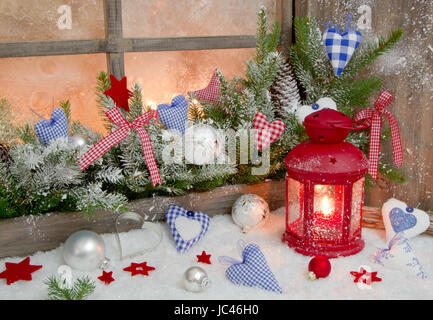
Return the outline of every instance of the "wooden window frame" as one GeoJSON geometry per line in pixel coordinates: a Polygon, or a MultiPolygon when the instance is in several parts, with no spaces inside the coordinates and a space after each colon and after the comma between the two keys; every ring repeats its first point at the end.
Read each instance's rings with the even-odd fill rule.
{"type": "MultiPolygon", "coordinates": [[[[59,40],[37,41],[0,42],[0,58],[64,55],[86,54],[107,53],[107,71],[120,80],[125,74],[124,57],[124,52],[144,52],[167,51],[198,50],[251,48],[256,47],[256,35],[205,36],[193,37],[123,38],[122,10],[121,0],[104,0],[105,39],[97,39],[59,40]]],[[[276,0],[277,18],[281,23],[281,37],[280,42],[282,48],[287,48],[291,40],[291,35],[293,4],[292,0],[276,0]]]]}

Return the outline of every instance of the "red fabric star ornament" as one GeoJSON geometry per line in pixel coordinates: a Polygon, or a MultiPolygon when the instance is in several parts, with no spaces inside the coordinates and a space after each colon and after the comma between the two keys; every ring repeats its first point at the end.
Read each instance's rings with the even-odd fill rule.
{"type": "Polygon", "coordinates": [[[368,272],[363,268],[361,268],[359,272],[355,271],[352,271],[349,273],[356,277],[355,278],[354,281],[355,283],[362,282],[369,285],[373,282],[380,282],[382,279],[378,277],[377,276],[377,272],[368,272]]]}
{"type": "Polygon", "coordinates": [[[201,255],[196,255],[197,259],[198,257],[198,262],[206,263],[207,264],[211,264],[210,259],[211,255],[210,254],[206,254],[206,253],[204,250],[201,255]]]}
{"type": "Polygon", "coordinates": [[[109,284],[114,281],[116,280],[112,277],[112,271],[110,272],[105,272],[104,270],[102,276],[98,277],[98,279],[108,285],[109,284]]]}
{"type": "Polygon", "coordinates": [[[42,265],[30,265],[30,256],[18,263],[14,263],[6,262],[5,264],[6,270],[0,273],[0,278],[6,279],[8,285],[20,280],[31,281],[32,279],[32,273],[42,268],[42,265]]]}
{"type": "Polygon", "coordinates": [[[128,271],[131,272],[131,276],[134,276],[138,274],[142,274],[146,276],[149,276],[148,271],[156,270],[154,269],[156,268],[149,266],[147,266],[147,262],[142,262],[144,263],[131,263],[131,265],[130,266],[123,269],[124,271],[128,271]]]}
{"type": "Polygon", "coordinates": [[[187,93],[191,96],[198,98],[203,101],[207,103],[218,103],[222,94],[220,92],[221,84],[217,75],[217,70],[216,68],[211,79],[207,87],[203,89],[195,91],[191,91],[187,93]]]}
{"type": "Polygon", "coordinates": [[[103,94],[110,96],[116,104],[116,106],[122,108],[128,112],[129,112],[129,105],[128,100],[132,94],[132,92],[131,91],[127,89],[127,80],[126,76],[121,79],[120,81],[115,77],[112,75],[110,75],[111,85],[110,89],[106,90],[103,94]]]}

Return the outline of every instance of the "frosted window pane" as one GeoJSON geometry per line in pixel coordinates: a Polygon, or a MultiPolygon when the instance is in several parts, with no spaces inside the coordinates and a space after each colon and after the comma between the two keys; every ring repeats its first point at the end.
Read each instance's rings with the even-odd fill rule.
{"type": "Polygon", "coordinates": [[[182,1],[174,0],[124,0],[122,3],[122,14],[124,37],[153,37],[198,36],[256,34],[256,14],[261,5],[265,5],[268,11],[268,19],[269,23],[275,22],[276,10],[276,2],[272,0],[186,0],[182,1]]]}
{"type": "Polygon", "coordinates": [[[71,103],[72,120],[78,120],[94,128],[103,132],[103,127],[97,111],[95,90],[96,84],[96,77],[101,70],[106,70],[106,54],[94,54],[89,55],[60,56],[42,57],[8,58],[0,59],[0,98],[5,98],[9,100],[16,111],[16,121],[21,122],[35,122],[39,120],[28,108],[31,107],[45,118],[49,118],[52,108],[52,100],[54,99],[56,108],[59,101],[69,99],[71,103]]]}
{"type": "Polygon", "coordinates": [[[87,38],[101,38],[105,37],[103,0],[76,0],[72,1],[58,0],[0,0],[0,41],[50,40],[57,40],[87,38]],[[69,6],[70,10],[70,15],[68,15],[68,8],[63,5],[69,6]]]}
{"type": "Polygon", "coordinates": [[[286,180],[287,196],[287,205],[286,203],[288,229],[301,238],[303,236],[304,228],[303,220],[304,202],[304,185],[296,180],[289,178],[286,180]]]}
{"type": "Polygon", "coordinates": [[[254,56],[255,49],[229,49],[225,50],[176,51],[160,52],[132,53],[125,53],[125,72],[128,78],[128,85],[131,86],[135,81],[142,85],[143,101],[146,105],[156,105],[170,102],[173,95],[186,94],[188,91],[201,89],[205,87],[209,82],[215,69],[218,68],[226,78],[231,78],[236,75],[241,76],[245,73],[245,60],[250,59],[254,56]]]}
{"type": "Polygon", "coordinates": [[[351,216],[351,220],[350,237],[357,235],[357,232],[360,231],[361,223],[361,210],[363,199],[364,178],[362,178],[354,183],[353,185],[352,192],[352,201],[351,216]]]}

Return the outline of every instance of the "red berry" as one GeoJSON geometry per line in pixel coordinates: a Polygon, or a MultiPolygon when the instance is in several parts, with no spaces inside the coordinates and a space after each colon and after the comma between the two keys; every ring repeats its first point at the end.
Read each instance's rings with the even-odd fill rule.
{"type": "Polygon", "coordinates": [[[316,279],[320,278],[324,278],[328,276],[330,274],[331,270],[331,265],[327,257],[321,256],[317,256],[312,259],[311,259],[309,263],[308,270],[313,273],[316,279]]]}

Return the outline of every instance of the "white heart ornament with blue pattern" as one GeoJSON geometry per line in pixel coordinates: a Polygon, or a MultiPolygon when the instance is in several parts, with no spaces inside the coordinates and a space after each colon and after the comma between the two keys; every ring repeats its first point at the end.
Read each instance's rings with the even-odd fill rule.
{"type": "Polygon", "coordinates": [[[67,138],[69,134],[68,123],[67,117],[63,109],[59,108],[56,108],[51,115],[50,121],[42,120],[38,121],[35,125],[35,132],[42,144],[46,146],[50,141],[55,140],[61,137],[67,138]]]}
{"type": "Polygon", "coordinates": [[[430,217],[426,212],[409,206],[405,203],[396,199],[392,198],[383,204],[382,211],[383,222],[385,226],[387,243],[398,233],[402,232],[407,239],[412,238],[422,233],[427,230],[430,224],[430,217]]]}
{"type": "Polygon", "coordinates": [[[324,42],[328,56],[330,60],[336,76],[340,76],[343,70],[350,60],[360,43],[362,39],[362,35],[359,31],[349,28],[351,17],[352,17],[350,13],[347,18],[345,30],[342,34],[337,26],[329,22],[324,25],[331,25],[333,28],[327,28],[324,34],[324,42]]]}
{"type": "Polygon", "coordinates": [[[374,262],[388,269],[395,269],[404,271],[408,274],[420,279],[426,279],[427,275],[407,238],[404,234],[404,232],[400,232],[395,234],[389,242],[387,248],[381,249],[375,252],[372,257],[374,262]]]}
{"type": "Polygon", "coordinates": [[[178,205],[171,205],[167,210],[165,214],[166,221],[171,231],[177,250],[181,253],[186,252],[204,236],[208,230],[210,225],[210,217],[204,213],[199,211],[189,211],[178,205]]]}
{"type": "Polygon", "coordinates": [[[236,262],[233,258],[227,257],[220,257],[219,259],[221,263],[233,263],[226,271],[226,275],[229,280],[235,284],[251,287],[257,287],[266,290],[281,293],[283,292],[277,280],[268,265],[265,257],[260,248],[257,244],[252,243],[245,246],[242,252],[242,262],[236,262]]]}

